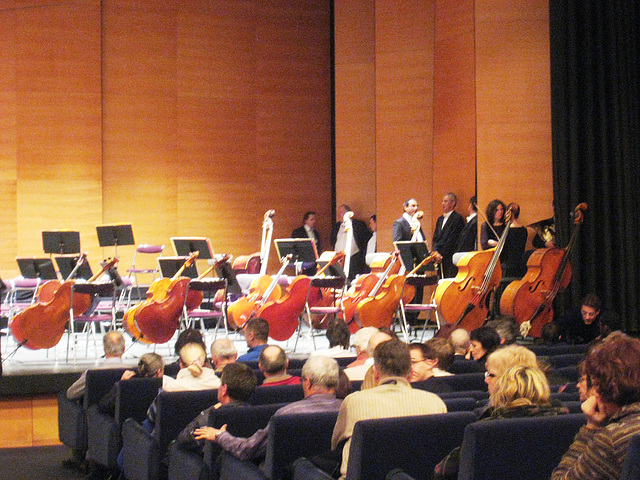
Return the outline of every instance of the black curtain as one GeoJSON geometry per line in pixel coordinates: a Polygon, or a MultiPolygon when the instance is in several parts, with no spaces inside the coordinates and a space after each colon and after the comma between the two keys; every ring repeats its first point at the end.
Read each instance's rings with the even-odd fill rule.
{"type": "Polygon", "coordinates": [[[566,292],[557,297],[556,308],[559,314],[568,308],[578,306],[580,297],[593,291],[603,299],[604,307],[620,314],[625,332],[637,332],[640,312],[640,205],[636,204],[640,196],[640,45],[640,2],[636,0],[550,0],[552,136],[554,192],[554,205],[559,246],[566,246],[573,231],[570,214],[579,202],[586,202],[588,207],[571,256],[572,280],[566,292]]]}

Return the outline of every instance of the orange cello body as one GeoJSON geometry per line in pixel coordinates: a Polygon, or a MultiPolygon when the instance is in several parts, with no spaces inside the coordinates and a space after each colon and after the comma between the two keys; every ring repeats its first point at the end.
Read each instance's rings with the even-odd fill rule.
{"type": "Polygon", "coordinates": [[[487,295],[498,285],[502,275],[502,269],[498,261],[489,278],[485,279],[485,275],[494,255],[495,248],[483,251],[470,252],[463,256],[458,265],[458,275],[452,280],[444,280],[437,286],[435,294],[435,302],[438,306],[441,317],[454,328],[463,328],[469,331],[482,326],[488,315],[489,309],[486,303],[487,295]]]}
{"type": "MultiPolygon", "coordinates": [[[[510,283],[501,295],[500,310],[503,315],[510,315],[517,319],[519,324],[531,319],[531,329],[528,334],[534,337],[540,337],[542,327],[553,320],[553,296],[549,297],[554,288],[557,273],[562,266],[566,253],[564,249],[554,248],[536,249],[531,255],[527,263],[527,272],[522,279],[510,283]]],[[[571,266],[567,262],[558,285],[558,291],[565,289],[571,280],[571,266]]]]}
{"type": "Polygon", "coordinates": [[[359,302],[365,299],[370,293],[379,281],[381,279],[375,274],[368,274],[359,277],[355,284],[348,291],[343,301],[344,319],[348,325],[351,333],[354,333],[360,329],[360,325],[353,319],[359,302]]]}
{"type": "Polygon", "coordinates": [[[15,316],[12,320],[10,326],[13,335],[19,343],[33,350],[51,348],[58,344],[65,330],[66,325],[70,317],[71,291],[74,281],[69,280],[61,283],[54,281],[58,284],[58,288],[46,294],[51,296],[47,301],[41,301],[27,308],[15,316]]]}
{"type": "MultiPolygon", "coordinates": [[[[403,294],[403,287],[405,280],[405,275],[389,275],[378,291],[375,296],[369,296],[360,301],[357,305],[355,315],[358,322],[364,327],[374,327],[378,328],[391,326],[393,320],[393,316],[397,309],[401,298],[403,294]]],[[[413,298],[414,291],[410,298],[413,298]]]]}
{"type": "MultiPolygon", "coordinates": [[[[238,329],[243,327],[246,322],[250,319],[252,314],[256,311],[258,303],[262,301],[264,296],[274,279],[269,275],[262,275],[252,281],[250,288],[249,294],[240,298],[230,305],[227,310],[228,316],[229,327],[233,329],[238,329]]],[[[282,293],[279,285],[276,285],[265,301],[273,301],[281,297],[282,293]]]]}
{"type": "Polygon", "coordinates": [[[301,275],[296,277],[291,283],[283,296],[276,300],[267,302],[258,309],[256,316],[265,319],[269,324],[269,336],[277,341],[285,341],[292,337],[298,327],[299,319],[304,307],[311,280],[309,276],[301,275]]]}
{"type": "Polygon", "coordinates": [[[123,328],[135,339],[147,344],[158,343],[165,343],[171,339],[179,325],[179,319],[183,310],[187,288],[190,278],[186,277],[179,277],[175,279],[163,278],[155,281],[150,287],[147,294],[147,299],[128,310],[123,317],[123,328]]]}

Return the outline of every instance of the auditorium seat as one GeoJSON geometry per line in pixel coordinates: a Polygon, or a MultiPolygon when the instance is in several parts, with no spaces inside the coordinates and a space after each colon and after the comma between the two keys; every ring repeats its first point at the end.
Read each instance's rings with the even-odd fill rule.
{"type": "Polygon", "coordinates": [[[550,417],[537,417],[504,419],[472,423],[465,428],[460,458],[459,480],[537,480],[550,477],[551,473],[571,444],[579,428],[586,423],[585,415],[581,414],[567,414],[550,417]]]}
{"type": "Polygon", "coordinates": [[[288,403],[304,399],[304,392],[301,384],[299,385],[285,385],[261,386],[256,388],[250,398],[249,403],[256,405],[260,405],[270,403],[288,403]]]}
{"type": "Polygon", "coordinates": [[[625,458],[623,462],[621,474],[618,480],[640,480],[640,434],[636,434],[631,440],[625,458]]]}

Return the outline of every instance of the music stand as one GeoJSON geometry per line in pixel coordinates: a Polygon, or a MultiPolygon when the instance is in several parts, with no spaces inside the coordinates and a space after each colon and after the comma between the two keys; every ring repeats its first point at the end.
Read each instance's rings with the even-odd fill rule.
{"type": "MultiPolygon", "coordinates": [[[[70,279],[70,275],[75,267],[79,257],[76,255],[66,255],[62,256],[58,256],[54,257],[62,278],[64,280],[70,279]]],[[[87,259],[85,259],[76,272],[73,278],[89,280],[93,275],[92,271],[87,259]]]]}
{"type": "Polygon", "coordinates": [[[43,281],[58,279],[56,270],[51,259],[47,258],[17,257],[16,259],[21,275],[25,278],[29,278],[31,279],[38,278],[43,281]]]}
{"type": "MultiPolygon", "coordinates": [[[[166,256],[164,257],[157,257],[159,267],[162,277],[167,278],[172,278],[182,267],[189,256],[166,256]]],[[[198,272],[194,261],[190,266],[186,267],[182,272],[181,276],[192,278],[198,278],[198,272]]]]}
{"type": "Polygon", "coordinates": [[[274,240],[277,253],[282,262],[285,257],[290,254],[292,255],[291,263],[296,265],[296,271],[308,268],[313,265],[315,265],[318,257],[315,242],[313,239],[308,238],[302,239],[287,238],[285,239],[278,239],[274,240]]]}
{"type": "Polygon", "coordinates": [[[42,231],[42,238],[44,253],[64,255],[67,254],[80,254],[80,233],[77,231],[42,231]]]}
{"type": "Polygon", "coordinates": [[[192,253],[197,251],[199,252],[198,259],[207,260],[213,258],[213,250],[207,237],[171,237],[171,239],[175,252],[177,256],[188,256],[192,253]]]}
{"type": "Polygon", "coordinates": [[[96,228],[99,244],[102,248],[111,246],[115,246],[115,256],[118,257],[117,248],[124,245],[133,245],[135,244],[133,232],[131,224],[119,224],[115,225],[102,225],[96,226],[96,228]]]}
{"type": "MultiPolygon", "coordinates": [[[[410,272],[429,255],[429,250],[426,242],[397,241],[393,243],[395,248],[400,251],[400,257],[402,264],[407,272],[410,272]]],[[[416,274],[423,274],[429,270],[433,271],[433,267],[422,266],[416,274]]]]}
{"type": "MultiPolygon", "coordinates": [[[[339,277],[346,277],[343,266],[342,262],[336,262],[327,268],[325,272],[326,276],[339,277]]],[[[317,261],[317,266],[321,269],[332,259],[336,252],[324,252],[320,256],[317,261]],[[330,253],[332,255],[326,255],[330,253]]]]}

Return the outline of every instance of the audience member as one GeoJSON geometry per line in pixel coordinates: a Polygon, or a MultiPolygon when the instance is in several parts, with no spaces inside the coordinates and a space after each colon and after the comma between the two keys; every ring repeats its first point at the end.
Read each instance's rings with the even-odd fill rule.
{"type": "Polygon", "coordinates": [[[342,462],[340,468],[343,479],[346,474],[349,454],[350,442],[354,426],[360,420],[376,418],[383,418],[442,413],[446,413],[446,407],[443,401],[433,393],[425,391],[412,389],[408,380],[411,373],[411,360],[408,346],[402,342],[396,339],[380,342],[374,350],[374,372],[378,385],[370,389],[353,393],[345,398],[339,412],[332,438],[332,450],[337,453],[342,449],[342,462]]]}
{"type": "MultiPolygon", "coordinates": [[[[164,362],[161,356],[155,353],[145,353],[139,359],[137,372],[133,370],[126,370],[121,377],[121,382],[133,378],[159,378],[163,377],[164,369],[164,362]]],[[[108,415],[114,416],[115,412],[117,396],[117,383],[112,388],[99,402],[99,411],[108,415]]]]}
{"type": "Polygon", "coordinates": [[[203,335],[201,331],[191,328],[187,328],[179,333],[174,346],[174,353],[178,358],[172,363],[165,365],[164,372],[165,370],[165,375],[175,378],[180,370],[180,351],[187,343],[197,343],[201,345],[206,352],[206,347],[203,335]]]}
{"type": "Polygon", "coordinates": [[[538,340],[537,338],[535,343],[548,346],[558,345],[562,341],[560,333],[560,329],[557,323],[553,322],[549,322],[542,326],[541,331],[541,336],[538,340]]]}
{"type": "Polygon", "coordinates": [[[364,364],[370,357],[367,351],[368,342],[373,335],[379,331],[376,327],[365,327],[358,330],[352,337],[351,342],[356,350],[356,360],[348,365],[347,368],[358,366],[364,364]]]}
{"type": "MultiPolygon", "coordinates": [[[[516,366],[509,369],[496,379],[494,387],[491,392],[490,397],[491,415],[478,421],[485,421],[498,419],[545,416],[553,416],[567,412],[566,408],[552,405],[549,400],[550,394],[549,385],[543,372],[535,366],[516,366]]],[[[440,462],[435,468],[434,479],[439,480],[454,480],[458,478],[460,454],[460,447],[457,447],[440,462]]]]}
{"type": "MultiPolygon", "coordinates": [[[[302,383],[304,394],[304,399],[287,405],[277,410],[274,416],[289,414],[297,414],[338,411],[343,400],[336,398],[335,391],[339,382],[339,368],[335,360],[325,356],[316,356],[308,358],[302,369],[302,383]]],[[[266,453],[269,426],[259,430],[255,434],[248,438],[235,437],[226,431],[227,426],[223,425],[220,429],[205,426],[194,430],[195,440],[203,439],[216,442],[225,450],[242,460],[254,460],[264,457],[266,453]]]]}
{"type": "Polygon", "coordinates": [[[497,349],[488,356],[486,363],[485,382],[487,383],[490,396],[495,389],[496,380],[504,374],[508,370],[513,367],[519,366],[524,367],[538,367],[538,362],[535,353],[525,347],[517,345],[511,345],[497,349]]]}
{"type": "Polygon", "coordinates": [[[283,349],[278,346],[272,345],[265,348],[260,355],[259,360],[259,368],[265,377],[264,381],[261,385],[265,386],[288,385],[299,385],[301,381],[300,377],[288,374],[287,371],[289,361],[283,349]]]}
{"type": "Polygon", "coordinates": [[[515,343],[516,339],[520,332],[520,326],[517,320],[511,316],[498,316],[493,319],[485,323],[485,326],[493,328],[498,334],[500,338],[500,345],[507,345],[515,343]]]}
{"type": "Polygon", "coordinates": [[[206,354],[203,346],[199,343],[187,343],[180,351],[180,364],[181,368],[177,375],[175,380],[167,382],[162,388],[167,391],[176,391],[197,390],[214,389],[220,387],[220,380],[216,375],[213,369],[205,366],[206,360],[206,354]]]}
{"type": "Polygon", "coordinates": [[[586,344],[595,340],[600,334],[600,327],[599,323],[601,310],[602,307],[600,298],[594,294],[587,294],[581,301],[581,305],[580,309],[574,309],[570,310],[562,317],[558,321],[561,336],[563,340],[570,344],[586,344]]]}
{"type": "MultiPolygon", "coordinates": [[[[113,330],[106,333],[103,337],[103,347],[105,355],[104,359],[98,368],[106,369],[121,368],[128,368],[121,360],[125,350],[125,339],[121,332],[117,330],[113,330]]],[[[80,400],[84,395],[86,379],[86,371],[84,371],[79,378],[67,390],[66,395],[69,400],[80,400]]]]}
{"type": "Polygon", "coordinates": [[[201,436],[201,429],[208,426],[210,412],[215,409],[224,408],[237,408],[246,406],[251,396],[257,385],[256,373],[246,364],[238,363],[234,363],[224,366],[221,378],[221,384],[217,391],[217,395],[218,403],[201,412],[195,419],[186,426],[178,436],[177,440],[183,447],[197,451],[202,456],[205,442],[205,437],[201,436]]]}
{"type": "Polygon", "coordinates": [[[449,341],[443,338],[434,337],[423,343],[427,348],[425,357],[435,362],[433,369],[433,373],[435,377],[444,376],[448,376],[453,374],[449,371],[454,360],[454,350],[449,341]]]}
{"type": "Polygon", "coordinates": [[[473,330],[470,334],[471,343],[470,350],[471,357],[478,363],[484,366],[487,358],[500,344],[500,338],[497,332],[492,327],[483,326],[473,330]]]}
{"type": "Polygon", "coordinates": [[[255,317],[248,320],[244,326],[243,331],[248,348],[248,352],[238,357],[236,361],[241,362],[258,361],[260,355],[267,345],[269,333],[269,325],[266,320],[258,317],[255,317]]]}
{"type": "Polygon", "coordinates": [[[475,361],[471,358],[467,358],[470,356],[470,348],[471,344],[470,339],[470,334],[466,329],[458,328],[452,332],[449,338],[449,342],[452,346],[454,350],[454,359],[448,371],[453,374],[483,372],[484,370],[484,365],[475,361]]]}
{"type": "Polygon", "coordinates": [[[331,357],[333,358],[353,356],[353,354],[350,350],[350,337],[351,335],[348,327],[344,320],[337,318],[333,318],[328,323],[326,331],[326,336],[329,342],[329,348],[317,350],[311,353],[311,356],[321,355],[331,357]]]}
{"type": "Polygon", "coordinates": [[[584,370],[588,387],[587,398],[581,406],[588,424],[580,429],[569,449],[552,475],[552,480],[617,479],[620,475],[623,461],[632,437],[640,432],[640,340],[629,337],[624,334],[615,332],[589,351],[584,361],[584,370]]]}
{"type": "Polygon", "coordinates": [[[230,339],[225,337],[225,338],[216,339],[211,345],[211,359],[216,373],[221,373],[225,365],[232,363],[235,363],[238,356],[237,350],[234,344],[230,339]]]}
{"type": "MultiPolygon", "coordinates": [[[[345,372],[350,381],[364,380],[368,370],[373,366],[374,362],[373,353],[377,345],[392,338],[389,334],[378,331],[371,336],[367,345],[367,353],[368,357],[364,363],[358,366],[345,368],[345,372]]],[[[363,388],[367,388],[365,385],[363,388]]]]}

